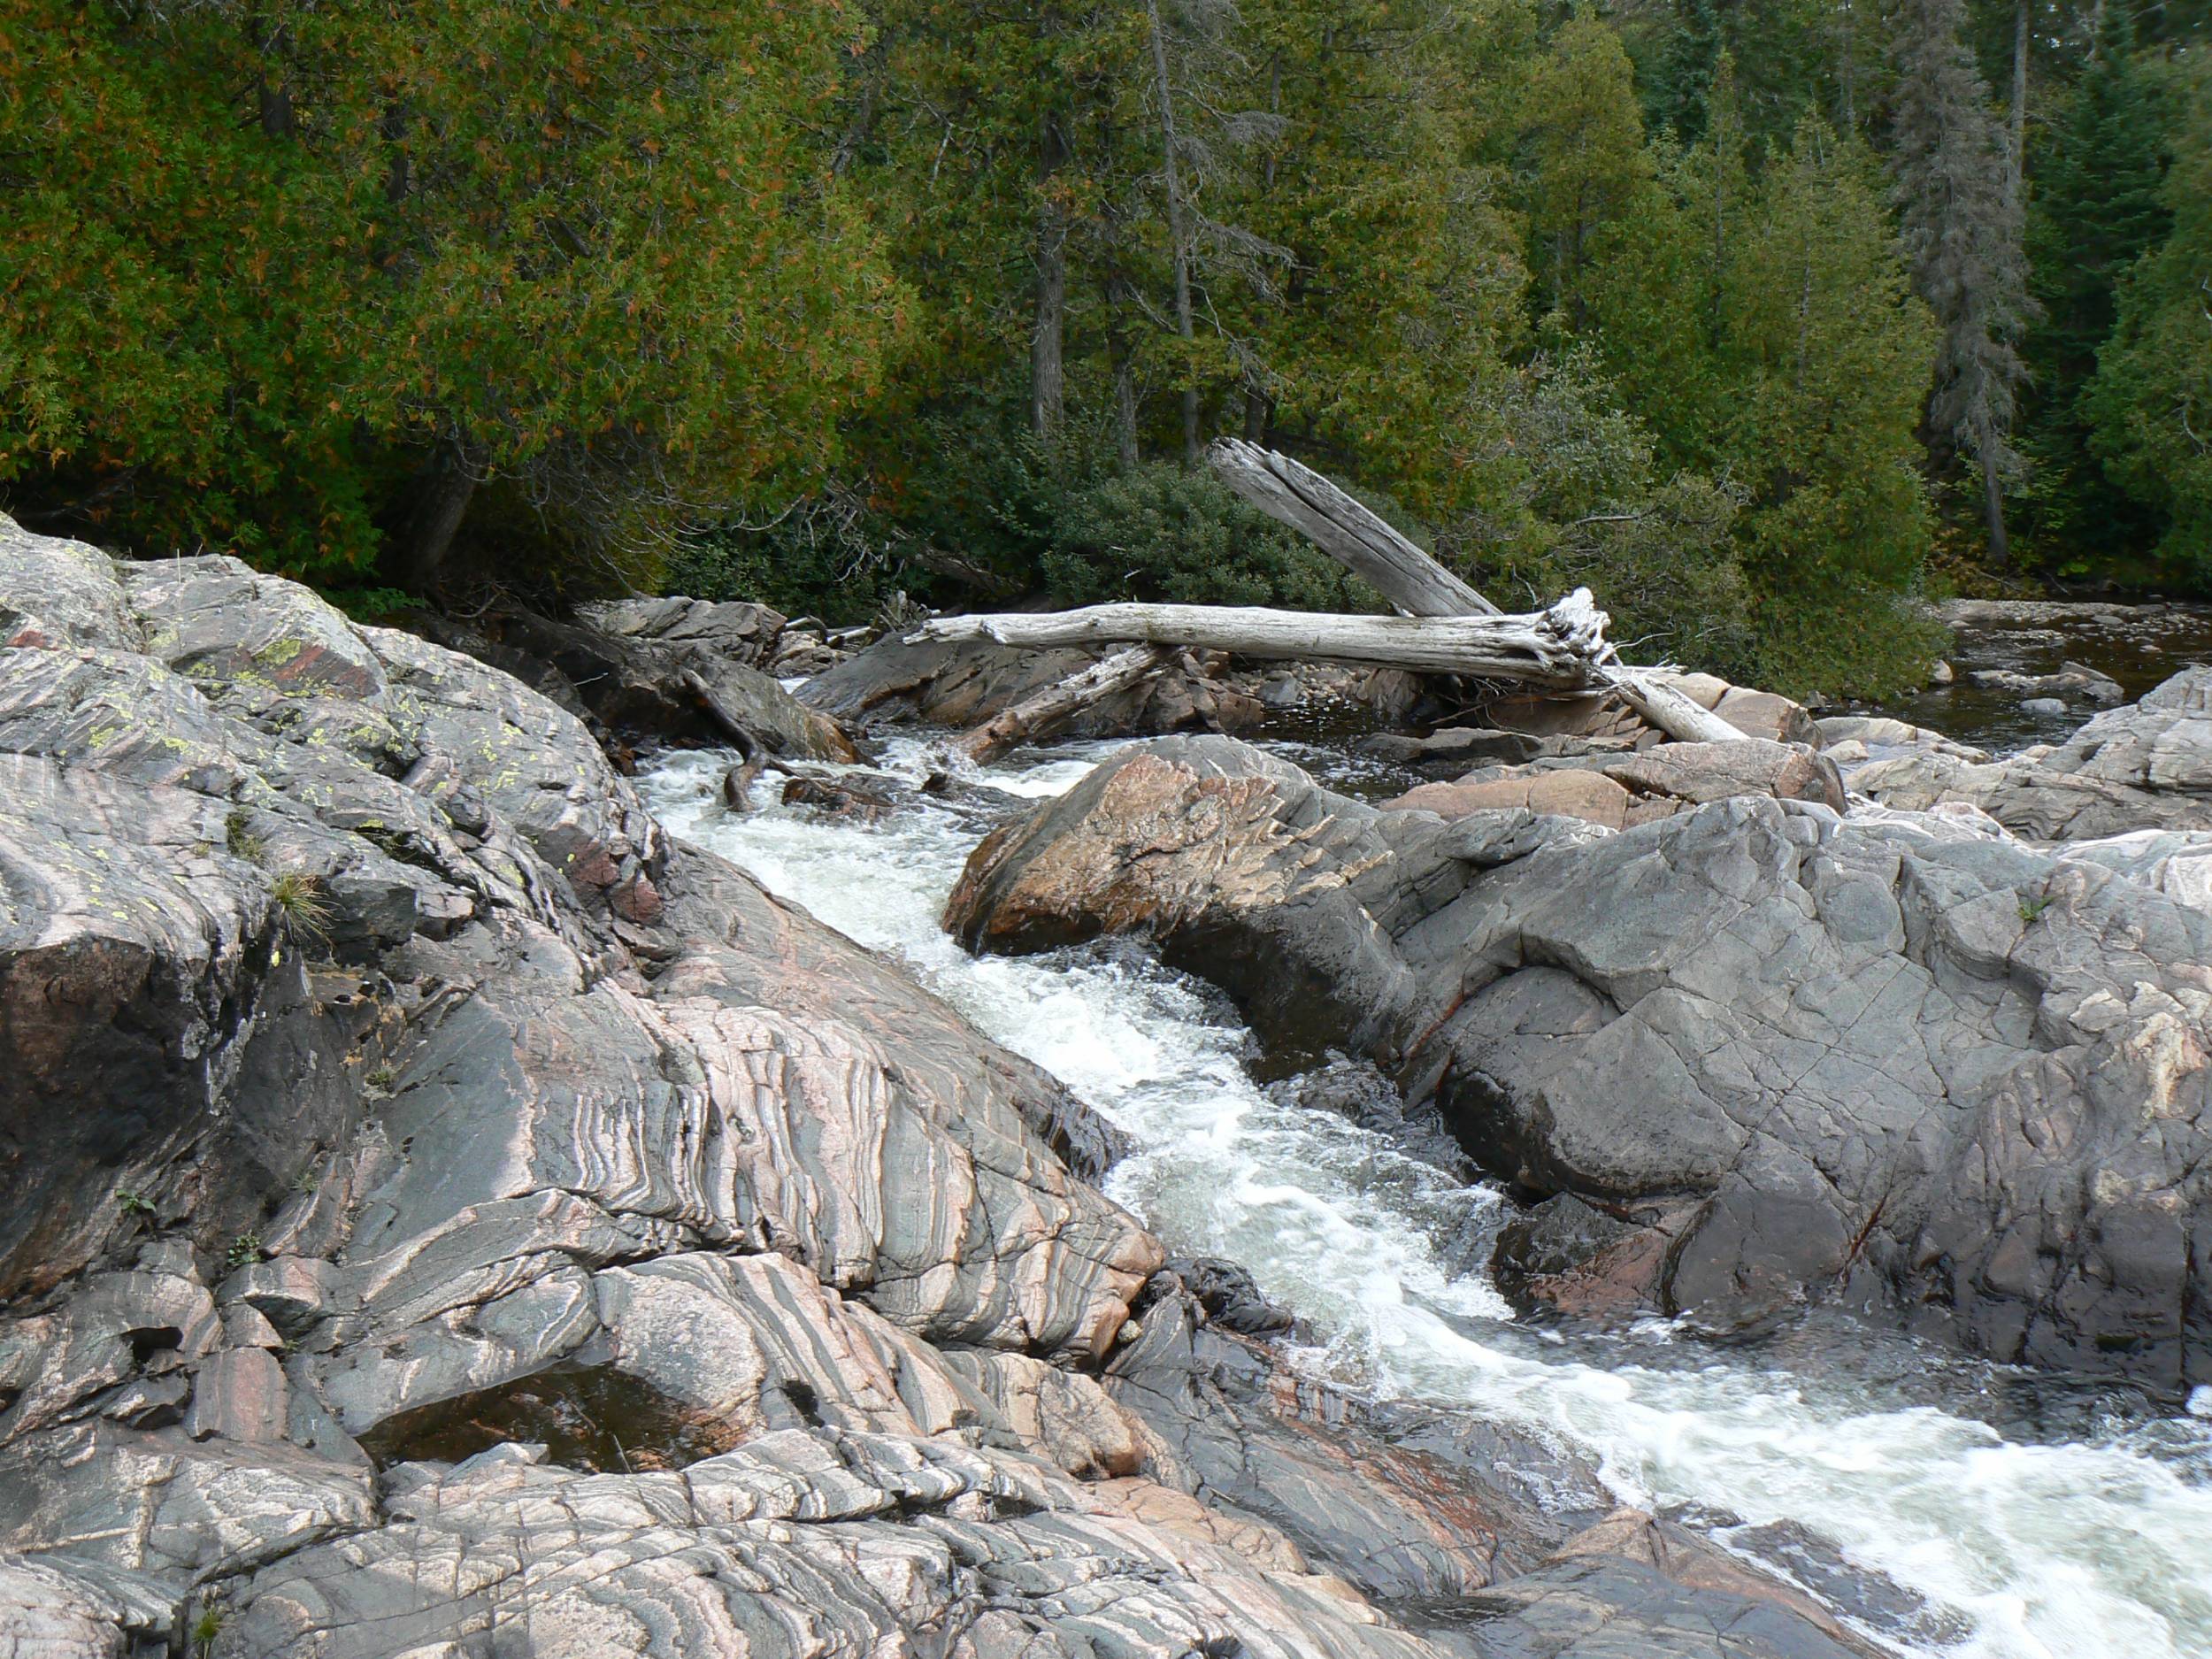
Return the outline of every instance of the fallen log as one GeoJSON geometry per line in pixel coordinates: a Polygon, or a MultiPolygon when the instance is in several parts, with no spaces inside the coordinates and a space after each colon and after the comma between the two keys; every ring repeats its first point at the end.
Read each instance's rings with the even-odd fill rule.
{"type": "Polygon", "coordinates": [[[1746,734],[1717,715],[1703,708],[1676,686],[1663,671],[1640,669],[1616,664],[1606,668],[1596,678],[1623,698],[1647,724],[1678,741],[1701,742],[1746,741],[1746,734]]]}
{"type": "MultiPolygon", "coordinates": [[[[1363,580],[1400,611],[1415,618],[1474,618],[1499,615],[1498,607],[1323,476],[1286,456],[1235,439],[1223,439],[1209,449],[1209,460],[1228,488],[1265,513],[1301,533],[1363,580]]],[[[1611,660],[1594,664],[1586,681],[1617,692],[1646,722],[1679,741],[1739,741],[1744,734],[1671,685],[1663,671],[1632,668],[1611,660]]]]}
{"type": "Polygon", "coordinates": [[[1495,605],[1325,477],[1292,458],[1239,439],[1225,437],[1210,447],[1207,459],[1229,488],[1266,514],[1298,532],[1368,582],[1400,611],[1417,617],[1502,614],[1495,605]]]}
{"type": "MultiPolygon", "coordinates": [[[[995,717],[952,741],[948,747],[976,765],[985,764],[1019,743],[1049,734],[1089,705],[1138,684],[1171,659],[1175,652],[1165,645],[1142,644],[1105,658],[1009,707],[995,717]]],[[[978,637],[983,631],[931,633],[939,624],[925,624],[922,633],[936,638],[978,637]]]]}
{"type": "Polygon", "coordinates": [[[1223,650],[1248,657],[1295,660],[1330,660],[1423,672],[1504,679],[1559,690],[1585,689],[1599,680],[1611,653],[1602,636],[1607,619],[1586,588],[1546,611],[1530,614],[1429,618],[1301,612],[1248,607],[1117,603],[1052,613],[980,614],[935,618],[920,626],[919,637],[939,640],[987,639],[1024,649],[1127,642],[1223,650]]]}
{"type": "Polygon", "coordinates": [[[740,812],[750,810],[749,788],[764,770],[772,770],[789,778],[801,775],[776,756],[763,741],[695,670],[684,669],[679,681],[715,723],[741,755],[741,764],[726,772],[721,788],[726,805],[740,812]]]}

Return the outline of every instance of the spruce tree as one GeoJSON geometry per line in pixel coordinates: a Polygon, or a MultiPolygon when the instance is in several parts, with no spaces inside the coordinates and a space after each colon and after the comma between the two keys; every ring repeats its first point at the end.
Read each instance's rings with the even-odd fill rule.
{"type": "Polygon", "coordinates": [[[2031,313],[2018,195],[2010,187],[2010,157],[2007,135],[1989,108],[1987,88],[1962,36],[1963,0],[1900,0],[1894,24],[1893,53],[1897,79],[1893,111],[1893,157],[1903,236],[1916,289],[1932,309],[1942,331],[1926,418],[1933,441],[1955,449],[1979,474],[1990,553],[2001,568],[2009,560],[2003,504],[2006,488],[2024,475],[2026,463],[2009,438],[2024,368],[2016,344],[2031,313]]]}
{"type": "Polygon", "coordinates": [[[2092,446],[2112,478],[2163,521],[2166,529],[2157,549],[2168,569],[2201,590],[2212,583],[2212,67],[2200,61],[2176,65],[2174,157],[2162,192],[2174,216],[2170,234],[2129,272],[2119,286],[2116,322],[2085,401],[2093,426],[2092,446]]]}
{"type": "Polygon", "coordinates": [[[2027,339],[2025,356],[2032,377],[2026,443],[2039,472],[2033,503],[2035,534],[2044,561],[2078,573],[2151,533],[2141,509],[2108,480],[2089,443],[2091,423],[2084,396],[2117,316],[2116,288],[2123,273],[2169,232],[2172,214],[2160,195],[2166,158],[2161,104],[2154,81],[2136,57],[2131,5],[2109,0],[2096,52],[2041,156],[2029,226],[2029,248],[2042,317],[2027,339]]]}

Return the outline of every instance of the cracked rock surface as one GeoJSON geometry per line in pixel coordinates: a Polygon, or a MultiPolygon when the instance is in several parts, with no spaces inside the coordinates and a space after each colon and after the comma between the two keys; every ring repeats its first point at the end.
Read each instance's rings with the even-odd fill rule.
{"type": "Polygon", "coordinates": [[[1955,813],[1841,816],[1821,803],[1752,796],[1717,800],[1620,833],[1530,811],[1379,810],[1326,792],[1286,763],[1227,739],[1200,737],[1131,749],[979,848],[949,904],[949,925],[979,948],[1024,951],[1117,931],[1155,937],[1169,962],[1220,983],[1279,1049],[1347,1046],[1394,1072],[1414,1105],[1434,1102],[1479,1163],[1552,1207],[1506,1248],[1528,1294],[1580,1312],[1655,1307],[1729,1327],[1756,1324],[1814,1297],[1840,1294],[2002,1361],[2124,1373],[2174,1393],[2212,1378],[2212,1122],[2206,1110],[2212,1029],[2212,921],[2188,894],[2186,847],[2034,848],[1955,813]]]}
{"type": "MultiPolygon", "coordinates": [[[[188,1651],[221,1659],[907,1655],[1000,1659],[1553,1654],[1572,1624],[1715,1659],[1864,1652],[1809,1600],[1682,1537],[1659,1550],[1574,1459],[1483,1425],[1365,1409],[1292,1375],[1276,1352],[1212,1325],[1143,1226],[1095,1189],[1119,1141],[1050,1076],[991,1043],[917,982],[660,827],[572,713],[472,657],[349,620],[303,589],[219,557],[134,565],[0,523],[0,1656],[88,1659],[188,1651]]],[[[689,653],[751,621],[687,611],[645,619],[689,653]]]]}

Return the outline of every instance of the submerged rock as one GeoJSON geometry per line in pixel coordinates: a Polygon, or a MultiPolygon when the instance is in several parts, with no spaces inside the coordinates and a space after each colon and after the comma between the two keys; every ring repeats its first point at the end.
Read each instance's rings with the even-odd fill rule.
{"type": "Polygon", "coordinates": [[[1571,1283],[1582,1299],[1628,1286],[1643,1304],[1726,1325],[1762,1321],[1816,1295],[1884,1301],[1913,1324],[2008,1362],[2125,1372],[2170,1391],[2212,1380],[2207,1057],[2212,1048],[2212,919],[2142,881],[1939,818],[1845,819],[1824,804],[1738,795],[1617,833],[1527,812],[1379,811],[1325,791],[1287,764],[1226,739],[1180,739],[1126,752],[979,848],[949,903],[948,924],[975,948],[1028,951],[1110,932],[1150,936],[1168,961],[1228,989],[1265,1039],[1293,1055],[1338,1046],[1377,1059],[1417,1102],[1434,1102],[1479,1161],[1531,1195],[1568,1194],[1640,1232],[1637,1241],[1602,1227],[1530,1256],[1524,1284],[1571,1283]]]}

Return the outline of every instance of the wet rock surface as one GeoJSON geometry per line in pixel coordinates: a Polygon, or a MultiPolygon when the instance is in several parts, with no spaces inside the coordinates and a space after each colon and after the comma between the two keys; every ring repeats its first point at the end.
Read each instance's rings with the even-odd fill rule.
{"type": "Polygon", "coordinates": [[[1983,763],[1930,747],[1857,765],[1848,774],[1849,787],[1886,805],[1915,811],[1955,803],[1976,807],[2023,837],[2047,841],[2086,840],[2148,830],[2212,830],[2212,668],[2195,668],[2171,677],[2134,703],[2098,714],[2061,745],[2029,749],[2012,758],[1983,763]]]}
{"type": "MultiPolygon", "coordinates": [[[[485,1654],[1102,1655],[1478,1655],[1540,1649],[1556,1596],[1479,1602],[1570,1557],[1633,1566],[1576,1603],[1617,1632],[1671,1629],[1679,1593],[1727,1600],[1685,1653],[1844,1653],[1817,1609],[1760,1578],[1714,1589],[1591,1526],[1610,1508],[1580,1463],[1460,1417],[1378,1414],[1302,1383],[1230,1327],[1270,1323],[1226,1269],[1164,1277],[1159,1243],[1095,1189],[1118,1138],[1048,1076],[989,1041],[915,981],[659,827],[572,709],[466,655],[348,620],[301,588],[219,557],[134,565],[0,525],[0,744],[12,778],[0,818],[0,1651],[79,1655],[185,1649],[229,1659],[485,1654]]],[[[649,649],[733,656],[759,620],[684,608],[632,618],[649,649]]]]}
{"type": "MultiPolygon", "coordinates": [[[[1822,803],[1737,795],[1618,833],[1531,811],[1380,811],[1323,790],[1286,762],[1226,739],[1169,739],[1123,755],[979,848],[950,902],[948,923],[979,949],[1027,951],[1115,932],[1155,939],[1165,959],[1229,990],[1267,1041],[1296,1053],[1321,1033],[1392,1071],[1413,1103],[1434,1102],[1479,1162],[1532,1198],[1569,1194],[1584,1207],[1583,1225],[1535,1225],[1521,1251],[1523,1289],[1589,1310],[1632,1302],[1730,1328],[1756,1326],[1816,1296],[1886,1307],[1915,1327],[2008,1362],[2125,1373],[2172,1393],[2212,1378],[2206,1058],[2212,1033],[2212,931],[2203,912],[2161,890],[2171,862],[2078,859],[1938,814],[1842,818],[1822,803]]],[[[2193,718],[2174,697],[2131,730],[2193,718]]]]}

